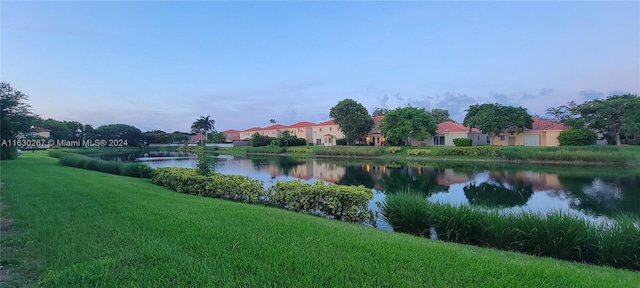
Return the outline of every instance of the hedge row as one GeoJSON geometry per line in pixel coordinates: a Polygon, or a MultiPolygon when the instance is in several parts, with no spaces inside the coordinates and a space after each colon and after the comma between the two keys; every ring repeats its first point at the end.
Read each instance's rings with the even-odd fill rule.
{"type": "Polygon", "coordinates": [[[272,205],[298,212],[321,215],[326,217],[350,222],[374,224],[374,214],[368,207],[368,203],[373,197],[373,191],[363,186],[348,186],[328,184],[321,181],[311,184],[304,183],[299,180],[288,182],[278,181],[275,186],[265,190],[262,182],[245,176],[233,175],[226,175],[215,173],[209,176],[198,175],[194,169],[182,168],[157,168],[153,174],[152,181],[157,184],[171,189],[180,193],[217,198],[222,198],[253,203],[258,203],[272,205]]]}
{"type": "Polygon", "coordinates": [[[499,157],[503,156],[504,147],[500,146],[473,146],[471,147],[451,147],[432,149],[426,149],[422,148],[418,149],[408,149],[407,152],[408,155],[420,155],[443,156],[480,156],[495,157],[499,157]]]}
{"type": "Polygon", "coordinates": [[[131,163],[108,161],[102,160],[95,158],[74,153],[65,152],[57,150],[49,150],[48,154],[52,157],[59,158],[59,162],[61,165],[80,168],[108,173],[118,175],[142,178],[150,178],[153,171],[153,169],[147,165],[142,163],[131,163]]]}

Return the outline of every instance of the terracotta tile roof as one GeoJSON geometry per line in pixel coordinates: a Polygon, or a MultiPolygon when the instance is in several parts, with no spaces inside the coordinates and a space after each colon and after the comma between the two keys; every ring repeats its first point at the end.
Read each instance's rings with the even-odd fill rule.
{"type": "Polygon", "coordinates": [[[222,133],[227,134],[237,133],[241,131],[239,131],[234,129],[227,129],[229,130],[222,131],[222,133]]]}
{"type": "Polygon", "coordinates": [[[309,127],[316,126],[316,124],[311,122],[305,121],[301,122],[299,122],[289,126],[286,127],[289,128],[298,128],[309,127]]]}
{"type": "Polygon", "coordinates": [[[314,126],[321,126],[336,125],[335,121],[333,120],[327,120],[329,121],[322,122],[314,126]]]}
{"type": "Polygon", "coordinates": [[[374,123],[379,123],[384,119],[384,115],[380,116],[374,116],[373,119],[374,123]]]}
{"type": "Polygon", "coordinates": [[[36,127],[35,129],[34,127],[34,131],[35,133],[44,132],[51,132],[51,130],[43,128],[36,127]]]}
{"type": "Polygon", "coordinates": [[[555,122],[550,120],[542,119],[538,117],[533,117],[533,120],[532,129],[526,129],[524,130],[533,131],[555,130],[563,130],[571,128],[561,123],[555,122]]]}
{"type": "Polygon", "coordinates": [[[275,124],[264,128],[263,130],[270,130],[286,128],[286,126],[279,124],[275,124]]]}
{"type": "MultiPolygon", "coordinates": [[[[439,124],[438,123],[437,134],[444,134],[448,132],[458,132],[456,133],[465,132],[469,132],[469,127],[465,126],[461,123],[457,123],[450,121],[446,121],[439,124]]],[[[482,133],[477,129],[472,127],[471,132],[474,133],[482,133]]]]}
{"type": "Polygon", "coordinates": [[[240,132],[249,132],[263,130],[263,128],[259,127],[254,127],[247,129],[240,132]]]}
{"type": "Polygon", "coordinates": [[[323,136],[330,137],[334,137],[334,135],[330,134],[326,134],[323,136]]]}

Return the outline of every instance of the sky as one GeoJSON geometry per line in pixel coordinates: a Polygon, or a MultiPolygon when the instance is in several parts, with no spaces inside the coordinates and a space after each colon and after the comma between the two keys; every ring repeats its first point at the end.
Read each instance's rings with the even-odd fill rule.
{"type": "Polygon", "coordinates": [[[640,94],[640,2],[580,2],[576,1],[490,2],[424,1],[414,2],[382,1],[310,2],[124,1],[82,2],[57,1],[49,2],[1,1],[0,6],[0,78],[27,95],[34,112],[45,118],[80,122],[94,126],[121,123],[135,126],[142,130],[187,131],[198,117],[210,115],[218,131],[270,125],[271,118],[286,126],[301,121],[321,122],[329,119],[329,109],[345,98],[355,99],[371,112],[375,107],[394,108],[408,106],[448,109],[454,120],[462,121],[469,105],[491,103],[526,107],[530,114],[544,116],[546,108],[624,93],[640,94]]]}

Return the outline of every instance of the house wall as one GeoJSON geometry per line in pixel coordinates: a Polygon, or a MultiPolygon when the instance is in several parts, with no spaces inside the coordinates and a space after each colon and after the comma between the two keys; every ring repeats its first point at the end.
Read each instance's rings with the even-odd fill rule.
{"type": "Polygon", "coordinates": [[[291,135],[295,136],[295,137],[304,139],[308,142],[306,143],[311,143],[313,140],[313,128],[311,127],[293,127],[295,128],[290,128],[282,129],[282,131],[289,131],[291,135]]]}
{"type": "Polygon", "coordinates": [[[562,131],[558,130],[550,130],[546,131],[545,143],[540,145],[547,146],[559,146],[559,142],[557,138],[562,131]]]}
{"type": "Polygon", "coordinates": [[[524,139],[525,135],[540,135],[540,146],[559,146],[558,142],[557,137],[561,131],[550,130],[548,131],[528,131],[517,134],[512,135],[508,133],[497,135],[494,140],[494,145],[504,146],[508,146],[508,141],[509,137],[515,137],[515,142],[514,146],[524,146],[524,139]],[[500,140],[500,135],[504,135],[504,141],[500,140]]]}
{"type": "Polygon", "coordinates": [[[344,135],[340,129],[338,125],[324,125],[320,126],[314,126],[313,128],[312,137],[314,145],[327,146],[335,146],[336,139],[344,138],[344,135]],[[320,138],[320,144],[317,143],[320,138]],[[331,136],[325,136],[327,135],[333,135],[331,136]]]}

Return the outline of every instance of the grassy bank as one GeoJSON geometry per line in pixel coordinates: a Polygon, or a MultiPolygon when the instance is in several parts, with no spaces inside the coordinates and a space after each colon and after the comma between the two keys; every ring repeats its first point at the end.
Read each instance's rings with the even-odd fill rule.
{"type": "Polygon", "coordinates": [[[385,202],[380,205],[382,215],[396,231],[422,236],[430,237],[433,228],[437,234],[437,238],[446,241],[520,252],[540,256],[551,257],[565,260],[595,264],[640,271],[640,235],[639,220],[628,217],[619,217],[615,222],[595,224],[576,216],[558,211],[545,213],[525,212],[509,214],[497,210],[476,208],[469,205],[456,205],[427,201],[422,193],[400,192],[387,195],[385,202]]]}
{"type": "MultiPolygon", "coordinates": [[[[557,147],[491,146],[456,147],[433,146],[427,147],[368,147],[354,146],[350,147],[344,146],[309,146],[305,147],[287,147],[285,154],[300,157],[330,157],[341,156],[375,158],[391,160],[468,161],[482,161],[528,163],[581,164],[616,165],[640,165],[640,146],[597,146],[575,147],[557,147]]],[[[268,148],[234,147],[218,149],[217,153],[239,156],[250,154],[275,153],[275,148],[268,148]]]]}
{"type": "Polygon", "coordinates": [[[456,244],[425,240],[414,236],[386,232],[362,226],[266,207],[180,194],[153,184],[148,180],[114,175],[62,166],[42,152],[22,156],[17,160],[0,162],[2,174],[2,218],[13,219],[11,230],[2,234],[2,265],[13,277],[8,287],[26,282],[32,286],[59,287],[90,286],[112,287],[118,286],[159,287],[193,286],[238,287],[276,286],[283,287],[368,287],[372,286],[415,287],[516,287],[633,287],[640,283],[640,273],[572,263],[456,244]]]}

